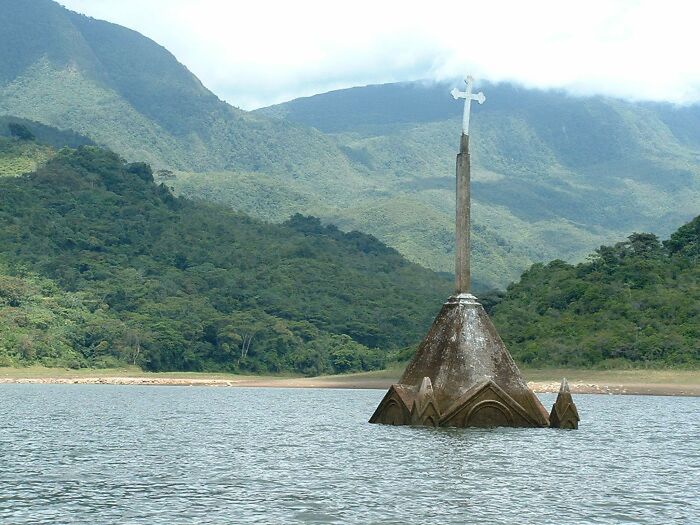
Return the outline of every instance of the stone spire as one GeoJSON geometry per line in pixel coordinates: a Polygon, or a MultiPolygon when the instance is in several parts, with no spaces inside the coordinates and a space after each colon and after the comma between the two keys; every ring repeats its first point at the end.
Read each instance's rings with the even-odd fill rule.
{"type": "Polygon", "coordinates": [[[469,185],[470,173],[469,142],[468,132],[470,100],[485,101],[483,94],[471,95],[471,77],[467,77],[467,92],[452,91],[454,98],[465,98],[465,113],[457,162],[456,261],[456,292],[443,306],[425,338],[397,384],[392,385],[372,416],[369,422],[399,425],[420,425],[466,427],[510,426],[515,427],[545,427],[549,425],[547,412],[525,381],[483,307],[470,292],[469,237],[470,205],[469,185]]]}
{"type": "Polygon", "coordinates": [[[574,429],[578,429],[579,415],[575,404],[572,398],[567,380],[563,378],[558,395],[549,417],[551,428],[574,429]]]}
{"type": "Polygon", "coordinates": [[[456,171],[456,214],[455,275],[456,280],[455,287],[455,295],[468,294],[471,289],[470,244],[470,164],[469,141],[469,131],[471,100],[477,101],[480,105],[486,101],[483,92],[472,93],[473,77],[467,76],[465,81],[466,87],[465,91],[461,92],[455,88],[451,93],[455,99],[464,99],[464,106],[461,137],[460,142],[460,151],[457,156],[456,171]]]}
{"type": "Polygon", "coordinates": [[[470,244],[470,168],[469,135],[462,133],[460,143],[460,151],[457,156],[456,167],[456,209],[455,281],[455,295],[468,294],[471,289],[470,244]]]}

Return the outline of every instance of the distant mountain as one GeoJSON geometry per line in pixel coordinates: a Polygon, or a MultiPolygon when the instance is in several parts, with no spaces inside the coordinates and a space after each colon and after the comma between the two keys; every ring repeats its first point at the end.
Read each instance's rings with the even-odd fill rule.
{"type": "MultiPolygon", "coordinates": [[[[532,261],[560,258],[577,261],[598,244],[619,238],[629,231],[651,231],[664,236],[700,212],[700,106],[677,107],[666,104],[632,103],[601,97],[576,98],[561,92],[530,90],[508,85],[483,84],[488,99],[483,106],[473,105],[472,144],[476,276],[493,284],[502,284],[532,261]]],[[[343,227],[369,231],[428,267],[448,270],[451,266],[454,169],[462,107],[448,93],[456,83],[402,83],[347,89],[301,99],[259,110],[259,113],[310,126],[332,135],[356,164],[365,166],[375,181],[381,181],[382,189],[359,205],[328,211],[326,217],[343,227]]]]}
{"type": "MultiPolygon", "coordinates": [[[[458,146],[460,105],[448,96],[453,84],[406,83],[348,89],[302,99],[250,113],[236,109],[218,99],[164,48],[135,31],[70,12],[51,0],[0,0],[0,49],[12,51],[0,53],[0,115],[11,115],[74,131],[132,161],[145,161],[176,173],[161,180],[179,194],[214,201],[269,221],[282,222],[297,212],[316,215],[346,231],[355,229],[370,233],[414,261],[438,271],[453,271],[454,158],[458,146]]],[[[660,104],[633,104],[605,98],[574,98],[559,92],[528,90],[506,85],[484,85],[488,103],[474,108],[472,135],[474,171],[474,272],[477,289],[505,286],[533,262],[555,259],[579,260],[598,245],[618,239],[637,229],[667,236],[675,226],[697,215],[700,198],[700,107],[677,108],[660,104]]]]}
{"type": "MultiPolygon", "coordinates": [[[[19,177],[0,177],[0,365],[105,366],[135,363],[152,370],[294,371],[311,374],[379,368],[392,352],[419,341],[451,287],[451,280],[407,261],[400,254],[365,233],[344,233],[313,218],[296,215],[281,225],[268,224],[227,209],[174,197],[165,186],[155,184],[148,164],[126,163],[112,152],[89,146],[53,152],[37,172],[19,177]]],[[[9,142],[20,148],[31,148],[28,142],[0,137],[0,167],[9,142]]]]}
{"type": "Polygon", "coordinates": [[[156,167],[199,172],[211,170],[255,171],[283,175],[332,195],[341,192],[353,179],[349,160],[333,141],[318,131],[239,110],[221,101],[212,93],[166,49],[135,31],[71,12],[51,0],[0,0],[0,113],[30,119],[63,129],[72,129],[117,152],[129,160],[148,161],[156,167]]]}

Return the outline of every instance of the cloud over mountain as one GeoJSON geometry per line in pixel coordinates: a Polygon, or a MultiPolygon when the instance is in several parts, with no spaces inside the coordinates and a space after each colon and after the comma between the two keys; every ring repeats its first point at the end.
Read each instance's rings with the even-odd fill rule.
{"type": "Polygon", "coordinates": [[[342,87],[365,84],[425,78],[445,79],[461,75],[467,70],[489,81],[513,81],[528,87],[563,88],[574,93],[611,95],[636,100],[661,100],[681,103],[700,102],[700,68],[687,58],[690,51],[700,48],[700,33],[696,29],[700,5],[694,2],[596,1],[575,4],[550,0],[531,2],[452,0],[437,3],[358,0],[349,4],[304,0],[296,2],[228,2],[224,0],[101,0],[61,0],[68,8],[134,28],[166,46],[223,99],[246,109],[342,87]]]}

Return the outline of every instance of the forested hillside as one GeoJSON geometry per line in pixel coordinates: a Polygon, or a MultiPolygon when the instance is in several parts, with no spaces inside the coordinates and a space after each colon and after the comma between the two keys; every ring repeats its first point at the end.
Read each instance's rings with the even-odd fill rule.
{"type": "MultiPolygon", "coordinates": [[[[7,164],[8,152],[23,151],[27,159],[42,167],[31,175],[0,177],[0,366],[35,364],[77,367],[135,364],[154,370],[292,371],[311,374],[380,368],[390,358],[408,358],[451,288],[451,279],[418,267],[370,236],[322,225],[318,219],[296,215],[281,225],[266,224],[223,208],[174,197],[165,186],[155,184],[147,164],[127,164],[112,153],[92,146],[59,151],[35,141],[0,137],[0,168],[7,164]]],[[[560,260],[533,266],[502,295],[483,298],[501,334],[517,360],[530,366],[696,365],[700,360],[700,221],[699,216],[662,243],[653,234],[633,234],[627,241],[599,248],[588,261],[574,266],[560,260]]]]}
{"type": "MultiPolygon", "coordinates": [[[[142,35],[126,28],[73,13],[50,0],[0,0],[0,48],[13,51],[0,54],[0,115],[15,115],[64,129],[71,129],[133,161],[149,161],[177,194],[214,201],[263,219],[282,222],[294,213],[311,214],[346,231],[354,229],[370,233],[422,266],[449,272],[453,269],[454,158],[457,151],[461,106],[448,95],[454,84],[407,83],[349,89],[301,99],[255,112],[244,112],[219,100],[167,50],[142,35]]],[[[595,247],[624,237],[631,231],[650,231],[663,237],[700,211],[700,109],[696,106],[680,108],[599,98],[575,98],[562,93],[522,89],[507,84],[482,86],[487,95],[486,105],[474,107],[472,135],[474,188],[473,218],[474,276],[477,289],[504,287],[534,262],[556,259],[580,260],[595,247]]],[[[15,171],[27,171],[20,161],[15,171]]]]}
{"type": "Polygon", "coordinates": [[[64,147],[74,147],[93,144],[91,140],[71,131],[65,131],[24,119],[6,116],[0,116],[0,176],[16,176],[34,171],[50,159],[57,149],[64,147]]]}
{"type": "Polygon", "coordinates": [[[114,347],[116,342],[105,337],[114,327],[126,337],[125,327],[106,310],[95,308],[94,302],[83,294],[65,292],[54,282],[20,267],[15,266],[11,268],[4,262],[4,255],[0,253],[0,367],[39,364],[50,367],[67,367],[76,368],[88,366],[107,367],[138,361],[139,356],[124,347],[115,352],[114,347]]]}
{"type": "Polygon", "coordinates": [[[559,260],[546,264],[536,264],[523,274],[519,282],[509,287],[503,299],[493,309],[493,318],[514,357],[521,362],[533,366],[615,366],[652,364],[679,365],[700,363],[700,216],[671,234],[670,239],[661,243],[654,234],[633,234],[626,241],[599,248],[585,263],[571,265],[559,260]]]}
{"type": "Polygon", "coordinates": [[[47,163],[31,175],[0,178],[0,361],[5,364],[98,365],[133,362],[152,370],[198,370],[297,371],[303,374],[380,368],[390,350],[417,343],[450,290],[451,280],[417,266],[368,235],[322,226],[317,219],[295,215],[283,225],[266,224],[220,207],[195,203],[173,196],[165,186],[154,184],[150,167],[143,163],[127,164],[111,152],[90,146],[55,152],[47,163]]]}

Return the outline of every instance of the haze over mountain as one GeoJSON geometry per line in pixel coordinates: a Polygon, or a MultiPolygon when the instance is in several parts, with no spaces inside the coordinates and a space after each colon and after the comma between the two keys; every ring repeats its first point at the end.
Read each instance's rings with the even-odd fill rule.
{"type": "MultiPolygon", "coordinates": [[[[224,203],[254,216],[281,222],[297,211],[317,215],[346,229],[356,228],[373,234],[414,261],[434,269],[451,271],[453,242],[453,175],[461,106],[448,97],[452,85],[395,84],[338,91],[248,113],[221,102],[163,47],[129,29],[76,14],[49,0],[0,0],[0,47],[14,52],[0,56],[0,114],[19,116],[81,133],[132,161],[144,161],[176,171],[177,177],[166,182],[180,193],[224,203]]],[[[532,262],[561,258],[574,261],[602,243],[621,238],[636,230],[648,230],[664,235],[697,213],[700,196],[700,109],[630,103],[601,98],[575,99],[561,93],[526,90],[502,85],[484,87],[488,102],[473,115],[475,277],[479,287],[503,287],[532,262]]]]}
{"type": "Polygon", "coordinates": [[[561,88],[577,94],[615,96],[628,99],[685,103],[700,102],[700,71],[682,50],[700,49],[700,34],[697,30],[700,8],[696,2],[676,1],[670,9],[666,3],[635,0],[608,2],[598,0],[574,3],[542,0],[533,8],[532,3],[507,1],[447,0],[429,6],[421,2],[385,2],[357,0],[351,3],[333,3],[308,0],[293,2],[234,2],[222,0],[61,0],[69,9],[135,29],[164,45],[197,74],[211,90],[232,104],[251,110],[304,96],[355,86],[431,78],[445,80],[468,73],[493,82],[511,81],[530,88],[561,88]]]}

